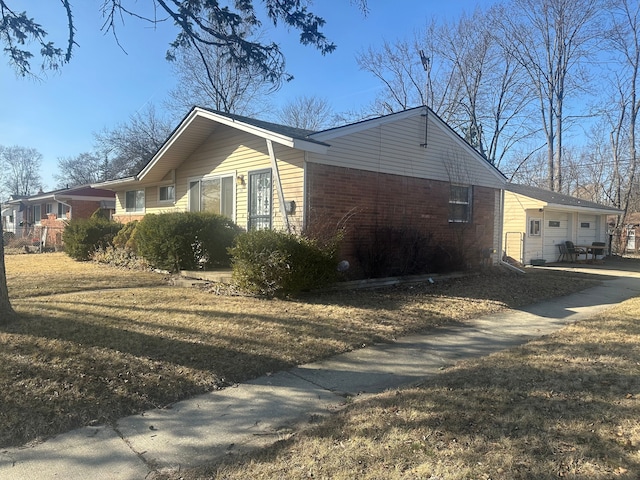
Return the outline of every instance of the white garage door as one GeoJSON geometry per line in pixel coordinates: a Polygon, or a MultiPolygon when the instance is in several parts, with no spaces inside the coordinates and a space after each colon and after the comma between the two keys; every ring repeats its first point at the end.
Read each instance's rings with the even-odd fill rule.
{"type": "Polygon", "coordinates": [[[559,254],[558,245],[569,239],[570,241],[569,230],[569,226],[570,214],[558,212],[545,212],[543,230],[543,240],[544,258],[550,261],[551,259],[555,260],[559,254]]]}

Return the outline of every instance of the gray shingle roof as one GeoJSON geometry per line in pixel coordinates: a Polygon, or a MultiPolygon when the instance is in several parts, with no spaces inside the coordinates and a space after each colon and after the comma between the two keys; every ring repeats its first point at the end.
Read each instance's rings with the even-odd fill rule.
{"type": "Polygon", "coordinates": [[[302,140],[319,144],[325,144],[309,137],[312,134],[317,132],[310,130],[292,127],[271,122],[256,119],[235,114],[227,113],[202,107],[198,107],[203,110],[241,122],[250,125],[295,139],[302,140]]]}
{"type": "Polygon", "coordinates": [[[545,202],[550,205],[555,205],[569,207],[577,207],[590,208],[602,210],[609,210],[613,213],[620,212],[617,208],[581,199],[560,193],[531,186],[509,183],[505,188],[506,190],[545,202]]]}

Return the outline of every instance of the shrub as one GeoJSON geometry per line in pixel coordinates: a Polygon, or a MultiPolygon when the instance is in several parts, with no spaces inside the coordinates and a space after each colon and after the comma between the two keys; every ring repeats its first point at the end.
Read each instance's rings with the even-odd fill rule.
{"type": "Polygon", "coordinates": [[[135,241],[135,250],[138,255],[144,258],[154,267],[171,271],[192,270],[201,267],[223,267],[231,265],[228,250],[233,244],[235,238],[241,231],[239,227],[226,217],[210,213],[200,212],[173,212],[175,213],[148,214],[137,224],[131,236],[135,241]]]}
{"type": "Polygon", "coordinates": [[[411,228],[380,227],[375,229],[371,236],[359,238],[356,242],[356,257],[365,277],[370,278],[376,278],[433,273],[440,273],[466,269],[466,260],[462,249],[457,246],[457,242],[453,241],[448,245],[434,244],[432,235],[423,233],[411,228]]]}
{"type": "Polygon", "coordinates": [[[81,261],[86,261],[90,259],[93,252],[101,248],[105,248],[110,245],[114,237],[122,227],[121,223],[114,222],[103,218],[99,216],[92,216],[91,218],[85,219],[73,219],[68,222],[63,232],[63,240],[65,247],[65,251],[71,258],[81,261]]]}
{"type": "Polygon", "coordinates": [[[129,250],[135,252],[136,250],[135,239],[134,234],[138,221],[136,220],[125,224],[116,235],[113,240],[113,244],[116,248],[129,250]]]}
{"type": "Polygon", "coordinates": [[[270,230],[259,230],[242,234],[237,237],[235,245],[230,251],[232,256],[233,278],[241,289],[256,294],[281,297],[324,286],[335,281],[337,277],[337,241],[321,246],[317,241],[287,233],[270,230]]]}

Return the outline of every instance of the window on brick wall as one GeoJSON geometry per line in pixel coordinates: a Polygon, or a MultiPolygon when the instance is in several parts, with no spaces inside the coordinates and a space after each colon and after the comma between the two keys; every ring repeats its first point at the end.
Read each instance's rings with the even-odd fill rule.
{"type": "Polygon", "coordinates": [[[127,191],[125,195],[125,208],[126,212],[144,212],[145,202],[144,189],[139,190],[127,191]]]}
{"type": "Polygon", "coordinates": [[[472,186],[458,185],[450,185],[449,208],[449,223],[467,223],[471,221],[472,190],[472,186]]]}

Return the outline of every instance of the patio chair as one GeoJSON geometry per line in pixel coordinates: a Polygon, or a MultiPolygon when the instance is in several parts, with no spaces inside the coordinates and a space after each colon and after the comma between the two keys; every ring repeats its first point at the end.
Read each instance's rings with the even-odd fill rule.
{"type": "Polygon", "coordinates": [[[565,243],[563,242],[558,244],[557,245],[559,250],[559,254],[557,260],[557,262],[562,262],[570,260],[569,254],[565,243]]]}
{"type": "Polygon", "coordinates": [[[567,253],[571,261],[578,261],[579,256],[585,254],[585,261],[587,257],[587,252],[584,248],[576,247],[572,241],[565,241],[566,249],[567,249],[567,253]]]}

